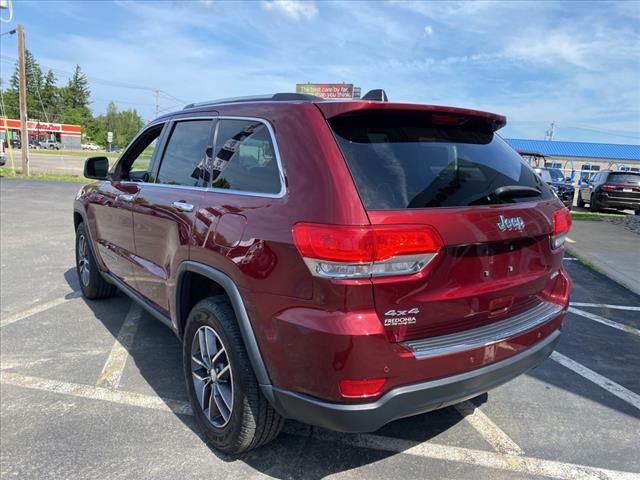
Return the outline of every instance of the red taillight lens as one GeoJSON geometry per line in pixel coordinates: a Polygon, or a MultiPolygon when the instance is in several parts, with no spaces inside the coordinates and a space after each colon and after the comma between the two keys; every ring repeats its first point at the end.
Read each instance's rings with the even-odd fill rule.
{"type": "Polygon", "coordinates": [[[563,209],[555,211],[553,215],[553,234],[556,235],[566,233],[570,230],[571,224],[572,222],[570,212],[567,208],[563,208],[563,209]]]}
{"type": "Polygon", "coordinates": [[[322,225],[301,223],[293,226],[293,236],[296,247],[304,257],[325,260],[341,262],[358,262],[363,263],[381,261],[397,256],[437,252],[442,246],[442,241],[438,233],[430,226],[367,226],[359,227],[322,225]]]}
{"type": "Polygon", "coordinates": [[[365,398],[378,394],[386,382],[385,378],[381,378],[377,379],[349,380],[341,380],[339,383],[340,394],[345,397],[358,398],[365,398]]]}
{"type": "Polygon", "coordinates": [[[292,233],[295,244],[313,275],[329,278],[360,278],[378,276],[404,275],[418,272],[430,262],[443,245],[441,237],[433,227],[412,225],[386,226],[341,226],[302,223],[294,225],[292,233]]]}
{"type": "Polygon", "coordinates": [[[553,232],[551,238],[551,245],[552,249],[558,249],[564,244],[566,236],[570,229],[572,222],[570,212],[567,208],[555,211],[553,214],[553,232]]]}
{"type": "Polygon", "coordinates": [[[620,188],[619,187],[615,185],[611,185],[606,184],[604,185],[600,186],[601,190],[610,192],[612,191],[616,191],[620,188]]]}
{"type": "Polygon", "coordinates": [[[293,236],[295,245],[304,257],[334,261],[365,262],[372,261],[374,252],[374,235],[372,231],[364,227],[343,227],[306,224],[298,224],[293,227],[293,236]]]}

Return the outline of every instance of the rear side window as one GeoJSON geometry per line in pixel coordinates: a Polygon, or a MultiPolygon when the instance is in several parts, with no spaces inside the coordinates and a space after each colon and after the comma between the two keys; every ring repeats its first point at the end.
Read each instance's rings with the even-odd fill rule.
{"type": "Polygon", "coordinates": [[[329,122],[364,203],[366,209],[397,209],[468,206],[495,203],[509,203],[553,198],[553,194],[544,182],[523,159],[486,125],[476,120],[421,112],[369,112],[371,113],[337,117],[329,122]]]}
{"type": "Polygon", "coordinates": [[[620,173],[610,173],[607,179],[607,183],[620,184],[627,184],[640,185],[640,174],[620,173]]]}
{"type": "Polygon", "coordinates": [[[206,179],[204,172],[207,159],[206,152],[211,135],[212,120],[194,120],[192,121],[182,121],[175,124],[168,141],[158,173],[158,183],[177,185],[200,186],[205,186],[206,179]]]}
{"type": "Polygon", "coordinates": [[[213,162],[212,187],[216,188],[243,191],[264,194],[278,194],[281,190],[281,180],[274,146],[267,126],[263,122],[246,120],[227,120],[223,119],[219,121],[214,150],[215,156],[213,162]]]}

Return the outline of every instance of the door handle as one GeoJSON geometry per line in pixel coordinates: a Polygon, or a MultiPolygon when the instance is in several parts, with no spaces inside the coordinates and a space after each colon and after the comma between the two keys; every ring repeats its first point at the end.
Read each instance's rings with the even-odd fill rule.
{"type": "Polygon", "coordinates": [[[172,203],[173,207],[177,209],[178,210],[185,212],[192,212],[194,209],[194,205],[186,202],[180,201],[176,201],[172,203]]]}
{"type": "Polygon", "coordinates": [[[135,195],[133,194],[121,194],[117,196],[118,200],[125,202],[131,202],[135,199],[135,195]]]}

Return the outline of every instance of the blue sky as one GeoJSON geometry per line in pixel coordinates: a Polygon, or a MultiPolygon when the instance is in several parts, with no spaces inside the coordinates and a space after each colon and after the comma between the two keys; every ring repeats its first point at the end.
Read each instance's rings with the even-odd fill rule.
{"type": "MultiPolygon", "coordinates": [[[[542,139],[551,121],[556,121],[556,139],[616,143],[640,143],[640,2],[466,2],[399,2],[258,1],[249,3],[208,0],[187,2],[14,1],[14,22],[0,25],[2,33],[20,21],[25,27],[27,46],[45,68],[52,67],[63,82],[77,62],[91,80],[93,111],[101,113],[111,98],[124,108],[134,107],[147,119],[154,117],[155,95],[151,90],[124,88],[121,84],[161,90],[160,109],[179,108],[186,102],[241,95],[294,90],[296,82],[344,82],[358,84],[362,89],[385,88],[391,100],[461,106],[503,113],[508,116],[508,125],[502,132],[505,137],[542,139]]],[[[1,77],[8,78],[13,70],[12,59],[16,57],[16,38],[5,36],[1,40],[1,77]]]]}

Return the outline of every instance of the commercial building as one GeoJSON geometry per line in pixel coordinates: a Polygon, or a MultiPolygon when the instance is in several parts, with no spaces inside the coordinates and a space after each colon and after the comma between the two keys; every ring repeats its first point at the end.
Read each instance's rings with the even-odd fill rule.
{"type": "Polygon", "coordinates": [[[640,171],[640,145],[611,144],[597,143],[539,140],[515,139],[505,139],[514,149],[522,153],[524,157],[531,156],[533,166],[558,168],[562,169],[566,177],[571,177],[576,183],[588,179],[593,172],[606,169],[640,171]],[[541,159],[538,155],[546,157],[541,159]]]}
{"type": "MultiPolygon", "coordinates": [[[[27,122],[29,139],[30,142],[41,141],[56,141],[60,143],[63,149],[81,149],[81,126],[77,125],[54,123],[44,122],[37,120],[30,120],[27,122]]],[[[0,138],[4,141],[7,134],[10,140],[18,140],[22,143],[20,124],[20,120],[0,118],[0,138]]]]}

